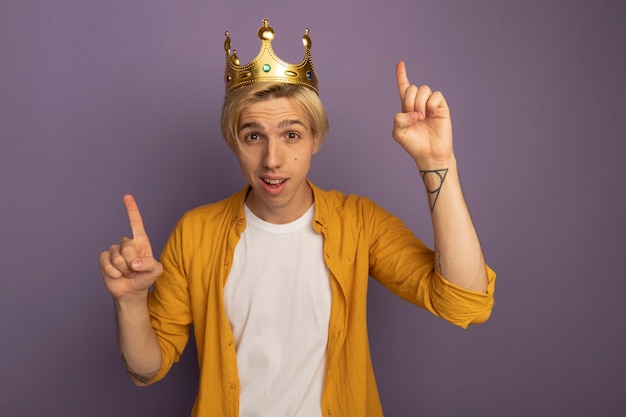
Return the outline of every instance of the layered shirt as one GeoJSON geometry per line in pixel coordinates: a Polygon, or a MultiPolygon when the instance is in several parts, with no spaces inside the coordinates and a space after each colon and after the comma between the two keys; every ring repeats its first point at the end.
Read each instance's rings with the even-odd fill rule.
{"type": "MultiPolygon", "coordinates": [[[[323,258],[329,271],[332,296],[321,406],[325,417],[356,416],[375,417],[383,415],[370,356],[366,316],[367,292],[370,276],[398,296],[462,328],[487,320],[492,310],[496,274],[487,266],[488,288],[486,293],[476,293],[452,284],[436,271],[434,253],[405,226],[403,222],[367,198],[319,189],[310,182],[316,208],[312,228],[323,237],[323,258]]],[[[200,375],[198,392],[191,417],[207,417],[212,416],[239,417],[240,380],[238,374],[235,341],[224,304],[224,288],[232,266],[235,249],[246,226],[244,203],[249,187],[224,200],[196,208],[185,214],[175,227],[162,253],[163,275],[157,280],[149,297],[151,320],[162,350],[162,367],[152,382],[162,379],[182,354],[189,337],[189,330],[192,323],[197,347],[200,375]]]]}

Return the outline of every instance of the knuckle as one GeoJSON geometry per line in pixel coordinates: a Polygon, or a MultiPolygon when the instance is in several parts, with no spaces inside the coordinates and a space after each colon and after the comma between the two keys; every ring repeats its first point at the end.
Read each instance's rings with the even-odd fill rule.
{"type": "Polygon", "coordinates": [[[104,251],[100,253],[99,258],[99,264],[102,266],[106,265],[108,262],[110,252],[108,251],[104,251]]]}
{"type": "Polygon", "coordinates": [[[122,241],[119,248],[119,252],[123,255],[133,254],[135,250],[135,246],[134,243],[131,239],[123,238],[126,239],[122,241]]]}
{"type": "Polygon", "coordinates": [[[122,275],[122,273],[112,265],[108,264],[103,267],[103,272],[108,276],[112,278],[120,278],[122,275]]]}
{"type": "Polygon", "coordinates": [[[118,254],[111,257],[111,264],[116,268],[119,270],[121,268],[125,268],[126,266],[126,261],[123,256],[122,256],[118,254]]]}

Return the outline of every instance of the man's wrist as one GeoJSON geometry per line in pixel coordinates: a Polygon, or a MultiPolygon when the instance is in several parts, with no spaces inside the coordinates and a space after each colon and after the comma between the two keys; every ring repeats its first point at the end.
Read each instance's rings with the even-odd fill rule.
{"type": "Polygon", "coordinates": [[[147,306],[148,294],[148,289],[140,292],[126,295],[122,297],[113,297],[114,303],[118,311],[122,309],[125,310],[133,309],[142,308],[147,306]]]}
{"type": "Polygon", "coordinates": [[[456,159],[454,155],[449,156],[451,157],[445,158],[426,158],[414,159],[420,172],[423,171],[429,171],[445,169],[450,169],[456,167],[456,159]]]}
{"type": "Polygon", "coordinates": [[[456,175],[456,162],[453,158],[446,160],[431,160],[418,162],[418,169],[428,196],[430,209],[431,213],[434,212],[438,202],[445,188],[448,188],[448,184],[453,176],[456,175]]]}

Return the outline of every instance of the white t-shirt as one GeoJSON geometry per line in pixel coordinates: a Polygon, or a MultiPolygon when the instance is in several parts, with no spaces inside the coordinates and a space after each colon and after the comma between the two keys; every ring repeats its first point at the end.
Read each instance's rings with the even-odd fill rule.
{"type": "Polygon", "coordinates": [[[321,417],[321,397],[326,361],[326,352],[331,301],[330,275],[323,258],[323,237],[313,231],[314,205],[302,217],[288,224],[271,224],[255,216],[248,208],[244,207],[247,225],[236,247],[231,271],[224,290],[226,312],[235,338],[240,386],[240,417],[321,417]]]}

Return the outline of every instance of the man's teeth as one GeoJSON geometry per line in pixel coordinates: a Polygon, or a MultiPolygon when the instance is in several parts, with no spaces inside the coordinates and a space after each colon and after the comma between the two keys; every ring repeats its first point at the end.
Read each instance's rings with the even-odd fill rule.
{"type": "Polygon", "coordinates": [[[280,184],[286,180],[282,179],[263,179],[264,181],[265,182],[270,185],[276,185],[280,184]]]}

